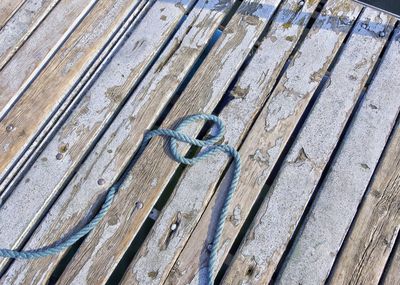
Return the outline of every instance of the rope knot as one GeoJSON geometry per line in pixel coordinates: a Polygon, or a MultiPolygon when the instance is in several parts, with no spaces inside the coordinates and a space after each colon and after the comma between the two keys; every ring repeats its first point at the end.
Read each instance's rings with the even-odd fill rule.
{"type": "Polygon", "coordinates": [[[183,164],[192,165],[210,155],[220,148],[220,146],[215,144],[222,139],[225,133],[225,128],[224,124],[221,119],[214,115],[204,114],[196,114],[188,117],[184,119],[178,124],[174,130],[170,129],[159,129],[151,131],[146,134],[144,138],[144,142],[147,143],[152,137],[159,136],[164,136],[169,138],[168,145],[171,154],[175,160],[183,164]],[[193,123],[201,120],[206,121],[212,121],[216,129],[216,133],[211,135],[210,137],[204,140],[198,139],[191,137],[184,133],[183,134],[183,129],[193,123]],[[188,158],[178,152],[177,145],[178,141],[190,144],[195,146],[202,147],[210,146],[210,148],[198,154],[192,158],[188,158]]]}

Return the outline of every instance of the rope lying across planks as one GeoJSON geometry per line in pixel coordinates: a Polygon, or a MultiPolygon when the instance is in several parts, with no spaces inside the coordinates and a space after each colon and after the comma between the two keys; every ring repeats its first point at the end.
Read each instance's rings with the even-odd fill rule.
{"type": "MultiPolygon", "coordinates": [[[[218,152],[223,152],[233,157],[234,165],[233,173],[225,200],[219,214],[219,218],[211,248],[208,267],[208,284],[213,284],[215,267],[216,267],[217,253],[227,214],[228,207],[238,183],[241,169],[241,165],[239,153],[232,147],[228,145],[220,145],[216,144],[223,136],[225,132],[225,128],[223,123],[217,116],[205,114],[199,114],[190,116],[181,121],[174,130],[168,129],[159,129],[148,132],[144,137],[139,153],[141,154],[152,137],[159,136],[169,137],[169,149],[174,159],[179,162],[184,164],[191,165],[218,152]],[[213,122],[217,128],[217,133],[206,140],[199,140],[188,136],[181,131],[191,123],[202,120],[213,122]],[[187,158],[177,152],[177,141],[183,142],[200,147],[208,147],[193,158],[187,158]]],[[[54,255],[68,248],[81,238],[90,232],[102,219],[108,211],[114,198],[123,182],[123,179],[113,185],[108,191],[104,202],[100,210],[92,220],[79,230],[49,246],[33,250],[22,251],[6,249],[0,249],[0,257],[19,259],[34,259],[47,256],[54,255]]]]}

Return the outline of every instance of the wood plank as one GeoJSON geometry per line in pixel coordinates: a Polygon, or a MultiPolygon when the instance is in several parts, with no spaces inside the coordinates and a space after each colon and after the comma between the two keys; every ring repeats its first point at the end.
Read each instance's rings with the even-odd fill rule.
{"type": "MultiPolygon", "coordinates": [[[[135,279],[135,275],[142,275],[142,284],[163,284],[167,275],[199,219],[207,203],[211,197],[218,180],[229,160],[225,155],[221,154],[207,159],[192,166],[186,170],[156,222],[125,274],[122,284],[129,284],[135,279]],[[159,274],[161,278],[154,278],[155,272],[159,274]],[[168,242],[158,242],[165,240],[168,236],[168,242]],[[173,233],[170,229],[175,224],[173,233]],[[179,216],[179,223],[175,222],[179,216]]],[[[314,10],[318,6],[318,1],[300,7],[297,0],[288,0],[282,4],[269,31],[233,90],[232,94],[233,98],[224,108],[219,115],[226,125],[226,132],[224,136],[224,143],[228,143],[234,147],[238,147],[251,126],[254,119],[268,98],[280,72],[289,56],[293,50],[314,10]],[[286,27],[288,22],[294,23],[290,28],[286,27]]]]}
{"type": "MultiPolygon", "coordinates": [[[[388,84],[388,82],[396,82],[400,68],[397,63],[400,58],[400,44],[396,39],[400,34],[398,29],[396,35],[393,40],[379,70],[358,111],[335,158],[314,202],[304,225],[293,246],[277,283],[286,284],[294,282],[318,284],[323,284],[328,276],[334,261],[358,208],[359,204],[380,157],[400,110],[400,84],[388,84]]],[[[386,249],[392,247],[399,229],[398,203],[393,205],[394,219],[389,239],[386,245],[386,249]]],[[[364,283],[359,277],[352,281],[352,275],[348,275],[348,281],[343,284],[377,284],[379,279],[372,280],[372,271],[371,275],[363,277],[364,283]]],[[[372,235],[371,231],[378,234],[370,224],[366,238],[372,235]]],[[[369,265],[379,271],[379,263],[369,265]]],[[[379,18],[375,18],[372,22],[376,23],[379,18]]],[[[373,211],[370,207],[367,211],[373,211]]],[[[361,221],[367,225],[367,221],[361,221]]]]}
{"type": "MultiPolygon", "coordinates": [[[[72,112],[94,82],[104,69],[114,54],[124,42],[126,36],[132,28],[133,29],[147,11],[152,2],[146,1],[140,1],[126,20],[110,40],[107,46],[103,48],[96,58],[94,62],[77,83],[63,103],[52,115],[48,120],[45,125],[35,138],[35,139],[24,151],[22,156],[14,163],[13,167],[0,184],[0,200],[2,205],[12,191],[32,165],[45,147],[72,112]]],[[[83,12],[80,17],[85,17],[83,12]]],[[[144,71],[145,66],[142,66],[144,71]]],[[[154,49],[152,52],[156,52],[154,49]]]]}
{"type": "MultiPolygon", "coordinates": [[[[334,58],[355,19],[361,11],[361,7],[355,4],[348,6],[348,1],[330,1],[319,16],[315,24],[307,36],[292,62],[254,124],[240,150],[242,161],[242,173],[238,188],[233,198],[231,206],[228,211],[229,215],[229,222],[225,224],[219,252],[219,265],[221,265],[240,230],[255,200],[266,181],[297,124],[319,85],[328,67],[334,58]],[[348,20],[347,25],[331,19],[337,19],[338,15],[346,16],[348,20]],[[295,92],[296,96],[289,96],[290,92],[295,92]]],[[[200,282],[206,277],[208,257],[207,246],[211,242],[213,229],[212,225],[216,225],[215,207],[222,205],[223,194],[218,194],[212,198],[191,236],[169,275],[166,284],[196,284],[200,282]]],[[[218,189],[216,193],[222,193],[226,189],[226,184],[230,176],[228,172],[218,189]]]]}
{"type": "MultiPolygon", "coordinates": [[[[355,105],[387,39],[387,35],[392,28],[385,26],[393,24],[393,19],[383,14],[373,10],[366,10],[358,23],[337,64],[332,72],[329,82],[323,87],[325,88],[318,98],[315,104],[289,152],[278,174],[268,192],[253,222],[237,252],[225,279],[226,284],[235,279],[244,283],[262,284],[271,279],[312,195],[316,188],[324,170],[355,105]],[[363,27],[364,22],[382,23],[371,25],[368,33],[363,27]],[[387,34],[384,38],[378,35],[383,31],[387,34]]],[[[311,278],[316,278],[317,273],[313,272],[311,278]]]]}
{"type": "Polygon", "coordinates": [[[79,26],[67,40],[57,54],[49,63],[24,93],[22,97],[0,122],[0,181],[1,181],[33,140],[37,134],[43,128],[47,121],[68,96],[77,83],[95,60],[99,52],[116,32],[123,22],[137,5],[139,0],[134,1],[122,0],[115,2],[100,0],[97,4],[82,21],[79,26]]]}
{"type": "Polygon", "coordinates": [[[331,282],[335,284],[378,284],[388,259],[400,230],[400,194],[399,190],[400,186],[400,126],[398,123],[393,137],[390,141],[371,185],[368,190],[367,196],[357,216],[353,226],[342,248],[339,257],[335,262],[335,265],[330,278],[331,282]]]}
{"type": "Polygon", "coordinates": [[[0,29],[0,71],[6,63],[20,47],[43,20],[51,11],[56,6],[60,0],[51,0],[35,1],[29,0],[24,3],[7,23],[5,26],[0,29]]]}
{"type": "MultiPolygon", "coordinates": [[[[40,155],[31,168],[0,209],[0,220],[5,223],[10,220],[10,208],[22,214],[18,217],[18,225],[9,226],[2,234],[1,243],[3,247],[18,247],[49,207],[75,169],[87,151],[91,149],[91,144],[107,124],[116,108],[121,104],[137,81],[150,60],[167,39],[191,4],[192,1],[182,2],[182,6],[163,1],[159,1],[153,5],[123,45],[108,63],[105,68],[87,92],[85,96],[68,119],[40,155]],[[27,199],[31,202],[28,210],[24,204],[27,199]],[[149,30],[150,25],[155,30],[149,30]]],[[[143,104],[151,98],[152,102],[146,102],[145,106],[150,105],[162,107],[154,102],[158,102],[157,93],[153,91],[148,94],[142,94],[156,86],[161,82],[149,80],[143,89],[142,93],[130,101],[130,109],[126,111],[129,115],[116,125],[127,124],[126,133],[131,133],[130,124],[136,121],[133,116],[136,112],[140,118],[152,108],[141,108],[143,104]]],[[[110,155],[108,147],[99,153],[108,156],[108,161],[117,157],[114,153],[110,155]]],[[[193,42],[189,42],[184,45],[186,54],[193,52],[193,42]]],[[[129,160],[129,156],[125,157],[128,150],[121,149],[121,159],[129,160]]],[[[171,81],[164,70],[163,77],[158,81],[165,82],[171,81]]],[[[208,39],[198,35],[200,44],[205,45],[208,39]]],[[[107,143],[116,137],[112,134],[106,139],[107,143]]],[[[137,140],[142,139],[142,134],[137,134],[137,140]]],[[[86,179],[81,175],[77,180],[86,179]]],[[[96,164],[96,159],[90,163],[96,164]]],[[[119,176],[117,171],[114,176],[119,176]]],[[[104,164],[100,166],[107,168],[104,164]]],[[[174,43],[179,40],[177,37],[174,43]]],[[[178,85],[179,81],[173,84],[178,85]]],[[[197,53],[201,53],[201,48],[197,53]]],[[[190,59],[189,55],[186,59],[190,59]]]]}
{"type": "MultiPolygon", "coordinates": [[[[82,274],[89,273],[88,278],[96,284],[103,284],[130,244],[159,197],[162,191],[176,169],[178,164],[169,158],[167,154],[162,151],[162,139],[156,139],[151,142],[144,153],[138,160],[130,175],[120,191],[109,213],[97,228],[85,239],[85,243],[81,246],[73,261],[88,260],[82,274]],[[143,206],[140,211],[136,211],[135,202],[138,198],[143,206]]],[[[246,2],[242,4],[241,13],[236,14],[184,91],[177,102],[172,108],[162,126],[169,127],[183,116],[201,111],[209,113],[214,109],[265,27],[273,13],[279,1],[275,0],[268,2],[260,2],[266,5],[256,5],[246,2]]],[[[106,167],[100,175],[96,173],[88,179],[71,185],[73,191],[65,191],[28,243],[28,247],[39,245],[45,241],[49,241],[71,229],[78,220],[85,216],[89,209],[93,209],[93,203],[100,202],[97,195],[106,191],[109,182],[116,178],[114,173],[109,171],[116,165],[112,162],[111,167],[106,167]],[[105,180],[104,187],[97,184],[99,178],[105,180]],[[59,229],[62,224],[63,228],[59,229]]],[[[6,273],[3,280],[12,280],[22,275],[27,276],[27,272],[37,272],[34,264],[42,263],[41,270],[47,267],[55,257],[27,263],[22,261],[13,263],[13,268],[6,273]]],[[[142,131],[134,132],[139,138],[137,144],[142,138],[142,131]]],[[[111,133],[114,129],[123,130],[117,125],[109,129],[111,133]]],[[[199,125],[190,132],[196,134],[199,130],[199,125]]],[[[132,143],[124,146],[128,148],[133,147],[132,143]]],[[[184,150],[188,149],[186,145],[184,150]]]]}
{"type": "Polygon", "coordinates": [[[389,264],[388,265],[388,269],[385,276],[384,277],[382,283],[384,285],[399,285],[400,283],[400,273],[399,275],[400,269],[400,247],[398,244],[395,250],[393,258],[389,264]]]}
{"type": "Polygon", "coordinates": [[[29,77],[34,75],[40,67],[44,65],[43,61],[50,58],[57,50],[68,35],[68,30],[72,31],[79,22],[79,18],[84,17],[89,9],[97,2],[93,1],[88,2],[75,0],[71,1],[61,0],[60,2],[48,1],[42,2],[42,6],[38,6],[36,13],[29,13],[37,7],[29,1],[22,7],[15,16],[17,20],[8,23],[0,33],[1,41],[0,48],[4,53],[0,57],[0,87],[2,91],[0,99],[0,117],[3,117],[5,113],[18,98],[18,90],[22,87],[24,82],[29,83],[29,77]],[[32,19],[30,25],[20,25],[20,22],[26,20],[26,13],[36,17],[32,19]],[[14,31],[19,29],[18,34],[14,31]],[[37,17],[41,17],[39,22],[37,17]],[[29,32],[25,30],[29,28],[29,32]]]}
{"type": "Polygon", "coordinates": [[[12,16],[21,6],[26,0],[2,0],[0,3],[0,29],[3,27],[12,16]]]}

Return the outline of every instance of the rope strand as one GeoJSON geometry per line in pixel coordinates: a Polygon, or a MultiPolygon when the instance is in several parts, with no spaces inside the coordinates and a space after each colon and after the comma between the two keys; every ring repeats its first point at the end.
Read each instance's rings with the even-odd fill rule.
{"type": "MultiPolygon", "coordinates": [[[[232,147],[228,145],[220,145],[216,144],[223,136],[225,132],[225,128],[223,123],[217,116],[205,114],[199,114],[190,116],[181,121],[174,130],[168,129],[159,129],[148,132],[144,137],[139,153],[142,153],[148,142],[155,136],[163,136],[169,138],[168,143],[169,149],[172,156],[176,161],[188,165],[192,165],[202,160],[219,152],[225,153],[233,158],[233,173],[227,193],[222,207],[219,213],[219,217],[211,246],[208,267],[207,284],[212,285],[214,282],[214,275],[217,265],[218,250],[229,206],[238,184],[241,169],[241,165],[239,153],[232,147]],[[206,140],[201,140],[188,136],[181,131],[190,124],[201,120],[213,122],[217,128],[217,133],[206,140]],[[180,154],[177,149],[177,141],[200,147],[208,147],[193,158],[188,158],[180,154]]],[[[108,191],[104,202],[100,210],[84,227],[68,236],[61,239],[52,245],[33,250],[25,250],[21,251],[6,249],[0,249],[0,257],[19,259],[34,259],[54,255],[68,248],[91,231],[104,217],[110,208],[114,198],[123,182],[122,180],[112,186],[108,191]]]]}

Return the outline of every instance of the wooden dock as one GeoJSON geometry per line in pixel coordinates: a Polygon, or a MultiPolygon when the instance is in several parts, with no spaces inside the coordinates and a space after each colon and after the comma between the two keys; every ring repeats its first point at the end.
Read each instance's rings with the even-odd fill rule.
{"type": "MultiPolygon", "coordinates": [[[[229,144],[240,152],[242,163],[240,181],[230,206],[219,250],[215,284],[367,284],[400,285],[400,24],[393,16],[346,0],[1,0],[0,9],[0,248],[27,250],[48,246],[85,225],[99,210],[110,187],[121,177],[125,179],[107,215],[87,236],[60,254],[33,260],[0,259],[0,284],[205,284],[210,245],[232,170],[232,160],[224,154],[212,156],[191,166],[180,164],[172,159],[162,138],[153,138],[143,152],[137,153],[147,130],[172,127],[189,115],[202,113],[218,115],[226,125],[226,132],[219,144],[229,144]]],[[[215,129],[200,123],[184,130],[190,137],[207,138],[215,129]]],[[[199,148],[179,143],[179,152],[194,156],[199,148]]]]}

